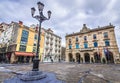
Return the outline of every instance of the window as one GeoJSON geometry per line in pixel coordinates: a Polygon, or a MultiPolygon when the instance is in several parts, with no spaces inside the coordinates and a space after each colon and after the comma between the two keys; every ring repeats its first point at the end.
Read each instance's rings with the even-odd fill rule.
{"type": "Polygon", "coordinates": [[[98,43],[96,42],[94,42],[94,47],[98,47],[98,43]]]}
{"type": "Polygon", "coordinates": [[[76,49],[79,49],[79,45],[80,44],[76,43],[76,49]]]}
{"type": "Polygon", "coordinates": [[[76,37],[76,42],[78,42],[78,37],[76,37]]]}
{"type": "Polygon", "coordinates": [[[36,43],[34,43],[34,46],[36,46],[36,43]]]}
{"type": "Polygon", "coordinates": [[[70,49],[72,49],[72,45],[70,43],[69,48],[70,49]]]}
{"type": "Polygon", "coordinates": [[[69,39],[69,43],[71,43],[71,39],[69,39]]]}
{"type": "Polygon", "coordinates": [[[28,36],[29,32],[25,30],[22,31],[21,44],[26,44],[28,39],[28,36]]]}
{"type": "Polygon", "coordinates": [[[33,47],[33,52],[36,52],[36,47],[33,47]]]}
{"type": "Polygon", "coordinates": [[[88,48],[88,43],[84,43],[84,48],[88,48]]]}
{"type": "Polygon", "coordinates": [[[22,37],[23,37],[27,38],[28,36],[28,34],[29,32],[25,30],[23,30],[22,33],[22,37]]]}
{"type": "Polygon", "coordinates": [[[96,39],[97,38],[95,33],[93,36],[93,39],[96,39]]]}
{"type": "Polygon", "coordinates": [[[105,40],[105,46],[110,46],[110,44],[109,40],[105,40]]]}
{"type": "Polygon", "coordinates": [[[22,45],[20,45],[19,51],[24,51],[25,53],[26,49],[26,46],[22,45]]]}
{"type": "Polygon", "coordinates": [[[106,32],[104,32],[104,38],[108,38],[108,33],[106,32]]]}
{"type": "Polygon", "coordinates": [[[84,38],[85,42],[87,39],[87,37],[85,35],[84,38]]]}
{"type": "Polygon", "coordinates": [[[34,39],[37,39],[37,34],[35,34],[34,39]]]}

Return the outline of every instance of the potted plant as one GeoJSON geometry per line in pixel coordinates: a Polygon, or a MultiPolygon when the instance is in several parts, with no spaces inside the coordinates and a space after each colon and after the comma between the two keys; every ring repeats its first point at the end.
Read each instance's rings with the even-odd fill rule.
{"type": "Polygon", "coordinates": [[[105,64],[106,63],[106,59],[104,58],[102,58],[102,63],[105,64]]]}

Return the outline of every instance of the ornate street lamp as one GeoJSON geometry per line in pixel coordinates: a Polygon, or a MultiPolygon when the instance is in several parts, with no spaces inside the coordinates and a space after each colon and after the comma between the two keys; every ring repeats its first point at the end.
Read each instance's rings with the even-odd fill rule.
{"type": "Polygon", "coordinates": [[[49,20],[51,16],[51,11],[48,11],[48,18],[43,15],[43,12],[44,4],[40,2],[38,2],[37,5],[38,5],[39,15],[35,15],[34,17],[35,11],[36,11],[34,7],[32,8],[31,9],[31,13],[33,18],[37,19],[39,22],[39,29],[38,33],[37,48],[36,55],[33,61],[33,66],[32,71],[26,73],[18,76],[21,80],[23,80],[27,82],[28,81],[34,81],[39,80],[46,77],[47,76],[49,76],[45,74],[41,71],[39,71],[39,57],[38,59],[39,55],[39,51],[40,47],[39,49],[40,45],[40,41],[41,37],[40,39],[41,35],[40,37],[41,33],[41,23],[46,20],[49,20]]]}
{"type": "Polygon", "coordinates": [[[46,20],[49,20],[51,16],[51,11],[46,12],[48,13],[48,18],[43,15],[44,4],[40,2],[37,3],[38,7],[39,15],[36,15],[34,16],[36,10],[33,6],[31,9],[31,13],[32,17],[38,20],[39,22],[39,30],[38,35],[37,48],[35,59],[33,61],[33,67],[32,71],[38,71],[39,69],[39,57],[38,59],[39,55],[39,53],[40,47],[39,49],[40,44],[40,41],[41,37],[40,39],[41,35],[40,37],[41,33],[41,23],[46,20]]]}
{"type": "Polygon", "coordinates": [[[13,72],[17,74],[17,77],[11,78],[7,80],[4,81],[4,83],[49,83],[47,82],[54,83],[63,83],[63,81],[60,81],[56,79],[55,75],[51,73],[52,74],[45,72],[47,73],[40,71],[39,70],[39,58],[38,60],[39,54],[39,50],[40,42],[41,28],[41,23],[46,20],[49,20],[51,16],[51,11],[48,11],[48,18],[43,15],[43,12],[44,4],[40,2],[38,2],[37,5],[38,5],[39,15],[34,16],[35,12],[35,8],[33,8],[35,7],[31,8],[31,13],[33,18],[37,19],[39,22],[39,30],[38,34],[37,49],[35,59],[33,61],[33,67],[32,71],[26,72],[28,73],[22,73],[24,74],[20,73],[13,72]]]}

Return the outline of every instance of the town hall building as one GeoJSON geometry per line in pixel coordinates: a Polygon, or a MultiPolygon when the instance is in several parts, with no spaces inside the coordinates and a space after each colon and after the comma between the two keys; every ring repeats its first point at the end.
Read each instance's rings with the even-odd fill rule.
{"type": "Polygon", "coordinates": [[[71,34],[67,34],[66,37],[66,60],[67,62],[71,62],[88,63],[116,63],[118,62],[120,58],[119,56],[119,52],[117,44],[114,30],[115,26],[114,26],[110,23],[109,25],[105,26],[92,29],[91,29],[86,26],[86,24],[83,24],[83,27],[81,31],[80,29],[80,32],[73,33],[71,34]]]}

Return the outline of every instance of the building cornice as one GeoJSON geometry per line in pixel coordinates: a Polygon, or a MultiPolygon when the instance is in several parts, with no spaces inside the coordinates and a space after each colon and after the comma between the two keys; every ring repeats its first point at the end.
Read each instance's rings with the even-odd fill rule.
{"type": "Polygon", "coordinates": [[[60,38],[61,40],[62,38],[61,37],[55,34],[50,32],[47,30],[43,28],[42,28],[45,32],[53,35],[60,38]]]}
{"type": "Polygon", "coordinates": [[[109,26],[100,27],[88,30],[89,31],[83,32],[78,32],[71,34],[67,34],[66,37],[74,36],[84,34],[94,32],[104,30],[116,27],[112,25],[107,25],[109,26]]]}

